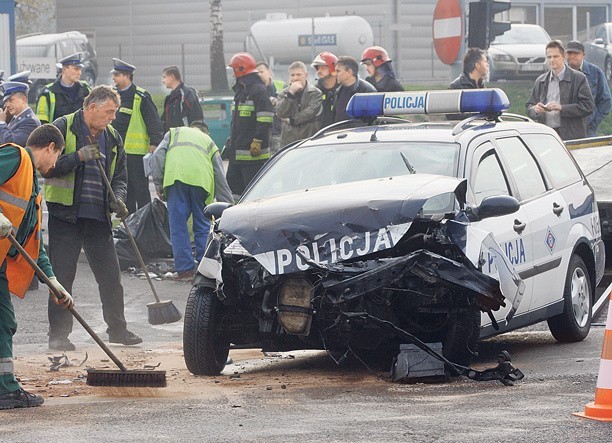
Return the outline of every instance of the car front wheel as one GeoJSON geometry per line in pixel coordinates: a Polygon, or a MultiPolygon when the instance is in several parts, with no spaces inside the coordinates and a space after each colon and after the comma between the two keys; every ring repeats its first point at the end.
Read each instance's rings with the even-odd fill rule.
{"type": "Polygon", "coordinates": [[[551,332],[555,339],[561,342],[575,342],[583,340],[588,334],[590,329],[592,313],[592,290],[587,267],[582,259],[578,255],[573,255],[570,260],[564,290],[564,309],[562,313],[548,319],[548,325],[551,332]]]}
{"type": "Polygon", "coordinates": [[[225,367],[229,351],[230,340],[224,324],[225,317],[222,304],[210,288],[196,286],[192,288],[188,298],[185,312],[183,337],[184,357],[187,368],[193,375],[218,375],[225,367]]]}
{"type": "Polygon", "coordinates": [[[610,80],[612,79],[612,58],[607,58],[605,62],[605,71],[606,77],[609,81],[610,80]]]}

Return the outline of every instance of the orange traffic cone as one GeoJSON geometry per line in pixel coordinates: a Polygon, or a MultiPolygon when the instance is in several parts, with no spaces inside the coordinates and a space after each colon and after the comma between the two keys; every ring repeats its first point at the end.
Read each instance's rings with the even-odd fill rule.
{"type": "Polygon", "coordinates": [[[596,389],[595,397],[595,401],[587,404],[584,411],[579,413],[574,413],[574,415],[601,421],[612,422],[612,292],[611,292],[605,331],[604,332],[604,340],[596,389]]]}

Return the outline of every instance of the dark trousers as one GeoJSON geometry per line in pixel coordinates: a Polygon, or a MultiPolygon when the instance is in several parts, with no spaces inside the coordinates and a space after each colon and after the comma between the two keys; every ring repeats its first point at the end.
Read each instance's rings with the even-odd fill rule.
{"type": "Polygon", "coordinates": [[[127,170],[128,174],[127,187],[127,200],[125,203],[130,214],[134,213],[138,209],[143,207],[151,201],[151,197],[149,189],[149,181],[147,176],[145,176],[143,160],[143,156],[134,154],[127,154],[127,170]]]}
{"type": "Polygon", "coordinates": [[[230,161],[228,167],[226,178],[230,188],[234,194],[241,195],[249,183],[255,176],[266,162],[265,160],[258,160],[256,161],[230,161]]]}
{"type": "MultiPolygon", "coordinates": [[[[102,304],[103,317],[108,326],[107,331],[120,333],[126,329],[126,322],[124,316],[124,294],[120,279],[120,268],[110,228],[106,222],[89,219],[78,218],[75,225],[50,215],[48,225],[49,247],[49,257],[55,274],[58,280],[68,292],[74,295],[72,291],[79,255],[82,247],[86,256],[97,283],[102,304]]],[[[50,329],[49,334],[50,338],[66,338],[72,330],[73,318],[70,312],[58,306],[49,297],[48,312],[50,329]]]]}

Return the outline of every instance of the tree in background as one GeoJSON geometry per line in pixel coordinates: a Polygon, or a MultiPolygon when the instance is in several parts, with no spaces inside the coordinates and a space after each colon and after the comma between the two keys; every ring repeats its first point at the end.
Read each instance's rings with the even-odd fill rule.
{"type": "Polygon", "coordinates": [[[226,72],[226,63],[224,57],[223,32],[222,7],[222,0],[211,0],[210,5],[211,27],[211,41],[210,45],[211,63],[211,89],[213,93],[225,93],[229,90],[226,72]]]}
{"type": "Polygon", "coordinates": [[[56,0],[15,0],[15,24],[17,36],[36,32],[45,33],[52,33],[56,32],[56,0]]]}

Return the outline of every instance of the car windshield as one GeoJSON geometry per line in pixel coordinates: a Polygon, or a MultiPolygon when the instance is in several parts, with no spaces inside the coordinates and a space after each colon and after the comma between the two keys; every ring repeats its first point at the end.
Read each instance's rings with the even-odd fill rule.
{"type": "Polygon", "coordinates": [[[413,142],[377,142],[376,144],[368,143],[297,147],[281,153],[247,193],[242,198],[242,202],[268,198],[286,193],[324,186],[408,174],[412,171],[447,176],[456,176],[459,145],[451,143],[413,142]]]}
{"type": "Polygon", "coordinates": [[[544,29],[540,27],[530,27],[513,27],[501,35],[497,36],[491,44],[493,45],[510,44],[543,44],[545,45],[551,40],[544,29]]]}

